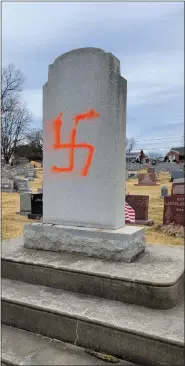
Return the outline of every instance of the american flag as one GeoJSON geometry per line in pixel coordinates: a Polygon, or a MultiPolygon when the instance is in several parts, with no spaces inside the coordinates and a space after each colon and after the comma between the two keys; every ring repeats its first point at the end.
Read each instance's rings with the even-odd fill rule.
{"type": "Polygon", "coordinates": [[[129,207],[128,203],[125,203],[125,223],[133,223],[134,225],[135,221],[135,213],[134,209],[130,206],[129,207]]]}

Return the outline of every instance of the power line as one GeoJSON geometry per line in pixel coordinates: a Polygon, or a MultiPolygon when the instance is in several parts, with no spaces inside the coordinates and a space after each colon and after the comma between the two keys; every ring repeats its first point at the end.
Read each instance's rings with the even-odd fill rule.
{"type": "Polygon", "coordinates": [[[179,139],[179,140],[185,137],[183,136],[173,136],[169,137],[157,138],[150,138],[149,136],[147,140],[137,140],[137,139],[134,141],[139,142],[143,142],[147,141],[148,143],[148,140],[153,141],[161,141],[171,139],[179,139]]]}

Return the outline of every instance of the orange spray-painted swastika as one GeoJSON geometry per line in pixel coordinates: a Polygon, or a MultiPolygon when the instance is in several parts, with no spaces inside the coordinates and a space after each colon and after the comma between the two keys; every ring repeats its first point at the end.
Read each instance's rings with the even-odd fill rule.
{"type": "Polygon", "coordinates": [[[81,171],[81,175],[83,176],[87,176],[89,171],[89,168],[91,164],[94,152],[94,148],[92,145],[85,143],[76,143],[76,139],[77,129],[78,123],[82,120],[95,118],[99,116],[99,115],[100,114],[93,110],[90,110],[89,112],[82,114],[77,115],[73,118],[74,124],[74,126],[71,131],[70,135],[70,139],[68,143],[61,143],[61,139],[62,117],[62,113],[60,113],[58,117],[53,121],[53,126],[55,139],[55,143],[53,146],[54,149],[69,149],[69,163],[68,167],[62,167],[52,166],[52,171],[55,172],[59,172],[68,173],[73,171],[74,169],[74,165],[75,149],[84,149],[88,150],[88,156],[86,161],[81,171]]]}

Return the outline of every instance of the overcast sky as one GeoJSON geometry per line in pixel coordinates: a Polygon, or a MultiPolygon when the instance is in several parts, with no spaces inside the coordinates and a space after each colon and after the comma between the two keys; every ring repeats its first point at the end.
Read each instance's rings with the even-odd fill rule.
{"type": "Polygon", "coordinates": [[[22,98],[27,104],[33,116],[33,127],[42,124],[42,85],[47,81],[48,71],[48,65],[54,62],[55,58],[71,49],[83,47],[96,47],[101,48],[106,52],[112,52],[121,62],[121,74],[128,80],[127,129],[127,137],[133,137],[138,141],[135,150],[143,149],[148,150],[159,150],[163,153],[170,148],[183,145],[184,119],[184,4],[176,2],[110,3],[62,3],[44,2],[4,3],[2,5],[3,10],[2,17],[3,21],[2,30],[3,45],[2,49],[3,55],[3,67],[12,62],[22,71],[26,78],[22,98]]]}

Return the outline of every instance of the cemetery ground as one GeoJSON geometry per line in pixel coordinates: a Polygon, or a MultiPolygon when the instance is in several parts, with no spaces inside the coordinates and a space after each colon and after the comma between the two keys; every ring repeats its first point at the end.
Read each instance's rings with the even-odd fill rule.
{"type": "MultiPolygon", "coordinates": [[[[170,175],[167,173],[161,173],[160,175],[159,186],[135,186],[136,179],[131,179],[126,182],[126,187],[127,193],[131,194],[142,195],[149,195],[149,218],[154,220],[154,226],[145,226],[146,241],[149,244],[184,245],[184,238],[173,237],[171,236],[157,231],[157,226],[162,223],[163,217],[163,208],[164,204],[162,198],[160,198],[161,187],[164,185],[168,187],[169,195],[171,191],[172,183],[168,181],[170,180],[170,175]]],[[[4,240],[21,236],[23,235],[24,226],[25,222],[31,224],[35,220],[31,220],[26,217],[15,213],[20,209],[20,200],[19,193],[12,193],[2,192],[2,239],[4,240]]],[[[42,169],[38,167],[37,172],[37,178],[35,178],[33,182],[29,182],[30,187],[35,193],[37,190],[37,188],[41,187],[42,183],[42,169]]],[[[145,172],[144,170],[140,172],[145,172]]]]}

